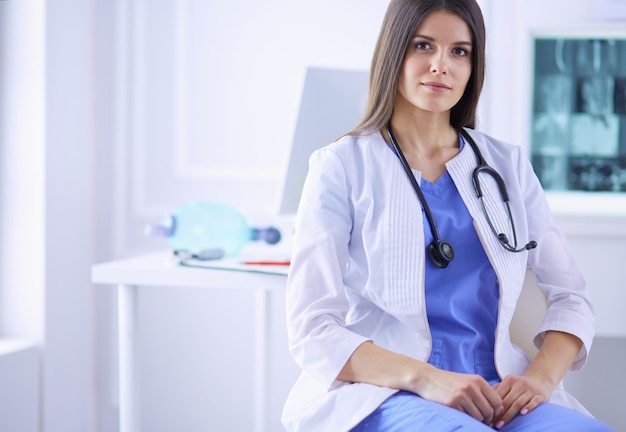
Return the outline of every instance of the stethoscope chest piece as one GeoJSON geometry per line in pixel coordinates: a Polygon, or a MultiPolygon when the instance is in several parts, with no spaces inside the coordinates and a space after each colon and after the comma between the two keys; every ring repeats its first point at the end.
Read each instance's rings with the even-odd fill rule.
{"type": "Polygon", "coordinates": [[[444,240],[438,239],[440,240],[435,240],[429,245],[428,250],[429,256],[434,265],[439,268],[446,268],[450,262],[454,259],[454,250],[451,244],[444,240]]]}

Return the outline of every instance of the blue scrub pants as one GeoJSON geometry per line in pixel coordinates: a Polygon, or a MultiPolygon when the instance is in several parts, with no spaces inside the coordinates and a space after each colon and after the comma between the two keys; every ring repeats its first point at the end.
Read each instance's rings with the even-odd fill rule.
{"type": "MultiPolygon", "coordinates": [[[[418,432],[422,431],[437,432],[493,432],[494,429],[457,410],[422,398],[410,392],[401,391],[393,395],[351,431],[354,432],[418,432]]],[[[612,429],[593,418],[569,408],[550,403],[543,403],[525,416],[518,415],[507,425],[499,430],[503,432],[530,432],[547,431],[588,432],[612,432],[612,429]]]]}

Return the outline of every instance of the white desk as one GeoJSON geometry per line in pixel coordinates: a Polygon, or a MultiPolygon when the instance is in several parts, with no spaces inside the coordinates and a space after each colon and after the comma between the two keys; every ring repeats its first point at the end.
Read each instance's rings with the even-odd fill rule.
{"type": "Polygon", "coordinates": [[[268,351],[268,309],[270,292],[285,286],[287,266],[244,266],[225,261],[217,261],[209,263],[216,268],[183,267],[176,263],[168,251],[94,265],[92,269],[92,282],[96,284],[116,285],[118,290],[119,348],[119,398],[120,432],[140,432],[141,418],[138,402],[139,395],[137,366],[138,362],[135,336],[137,321],[137,292],[139,286],[198,287],[212,289],[244,290],[255,294],[256,306],[256,322],[254,374],[254,432],[264,432],[268,429],[266,416],[268,351]]]}

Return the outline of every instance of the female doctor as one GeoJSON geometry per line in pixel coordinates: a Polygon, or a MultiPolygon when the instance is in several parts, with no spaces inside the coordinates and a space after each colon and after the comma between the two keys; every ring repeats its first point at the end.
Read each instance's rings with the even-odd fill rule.
{"type": "Polygon", "coordinates": [[[288,431],[322,432],[355,431],[563,431],[608,431],[607,427],[591,417],[577,401],[558,386],[567,370],[583,367],[592,342],[594,313],[586,292],[586,286],[563,237],[552,220],[541,186],[519,147],[509,145],[473,130],[485,66],[485,32],[482,14],[475,0],[390,0],[371,65],[369,101],[362,121],[352,132],[312,155],[298,213],[293,255],[287,290],[287,318],[291,353],[303,371],[287,399],[282,420],[288,431]],[[540,352],[532,362],[510,340],[509,327],[528,267],[534,272],[550,306],[534,341],[540,352]]]}

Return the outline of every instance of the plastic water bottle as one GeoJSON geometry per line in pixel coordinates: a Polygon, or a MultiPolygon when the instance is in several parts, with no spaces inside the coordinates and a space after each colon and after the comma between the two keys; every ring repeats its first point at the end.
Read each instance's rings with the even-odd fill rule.
{"type": "Polygon", "coordinates": [[[145,231],[146,235],[166,237],[175,252],[186,252],[205,259],[226,257],[236,255],[249,241],[263,241],[269,244],[274,244],[280,241],[282,235],[275,227],[257,228],[249,226],[244,216],[237,210],[229,206],[215,202],[199,201],[197,202],[190,202],[174,209],[171,214],[159,223],[147,225],[145,231]]]}

